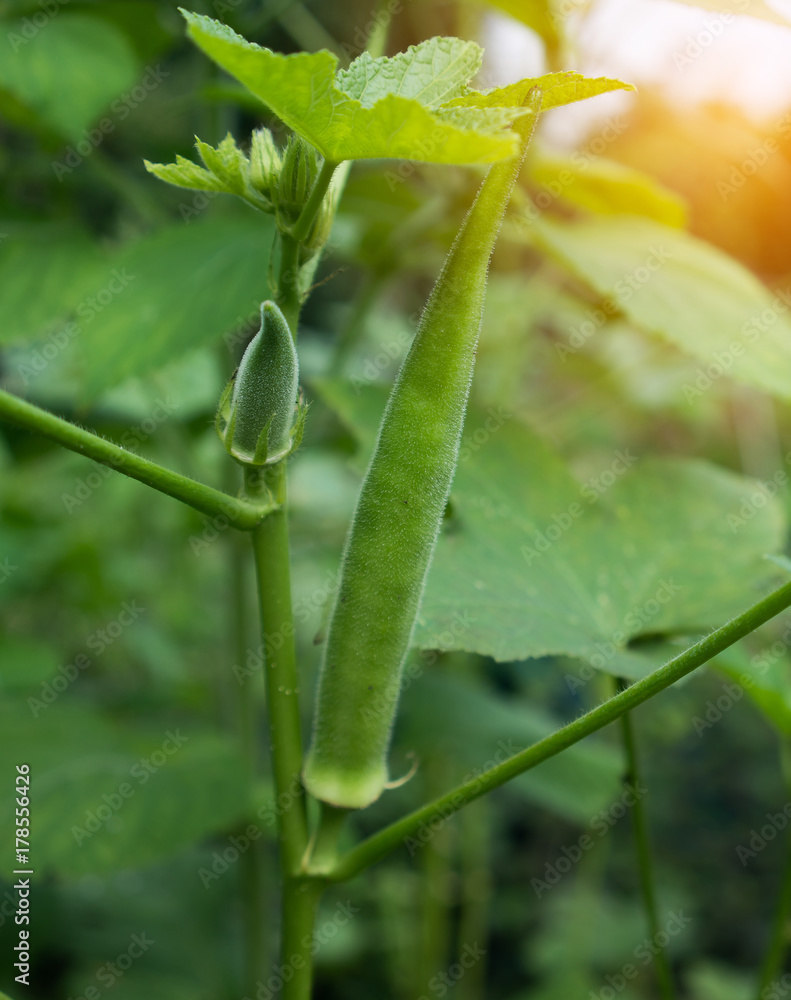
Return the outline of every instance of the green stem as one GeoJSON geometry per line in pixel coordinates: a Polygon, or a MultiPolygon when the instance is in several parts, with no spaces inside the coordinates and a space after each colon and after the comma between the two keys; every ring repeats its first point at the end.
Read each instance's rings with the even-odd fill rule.
{"type": "Polygon", "coordinates": [[[312,987],[311,937],[317,904],[323,883],[301,879],[300,873],[308,842],[305,796],[301,786],[302,744],[299,705],[299,681],[296,662],[290,576],[289,538],[286,510],[286,463],[280,462],[262,471],[246,470],[245,492],[255,497],[263,491],[270,491],[280,506],[251,533],[258,585],[262,638],[265,651],[265,678],[273,775],[276,795],[282,896],[281,964],[293,974],[283,987],[281,1000],[309,1000],[312,987]]]}
{"type": "Polygon", "coordinates": [[[343,856],[331,873],[321,873],[330,881],[344,881],[377,862],[401,844],[405,837],[415,834],[421,824],[446,819],[467,804],[549,759],[588,736],[613,722],[625,713],[653,697],[787,608],[791,605],[791,582],[789,582],[627,689],[553,734],[436,800],[420,808],[373,835],[343,856]]]}
{"type": "MultiPolygon", "coordinates": [[[[624,782],[627,789],[631,789],[635,799],[632,809],[632,824],[644,909],[655,952],[654,965],[663,1000],[676,1000],[671,969],[665,948],[660,945],[660,923],[658,911],[649,828],[642,793],[639,762],[631,713],[625,711],[620,720],[627,765],[624,782]]],[[[617,686],[619,691],[624,692],[628,689],[628,683],[619,679],[617,686]]]]}
{"type": "Polygon", "coordinates": [[[389,0],[379,0],[374,20],[374,26],[367,41],[366,50],[372,57],[377,58],[384,56],[386,52],[388,36],[393,14],[389,0]]]}
{"type": "MultiPolygon", "coordinates": [[[[786,856],[784,860],[785,868],[772,925],[769,943],[761,968],[759,986],[756,997],[760,1000],[769,993],[768,988],[780,978],[786,953],[789,945],[789,918],[791,914],[791,829],[786,838],[786,856]]],[[[781,754],[786,788],[791,790],[791,745],[788,740],[784,740],[781,746],[781,754]]]]}
{"type": "Polygon", "coordinates": [[[332,161],[327,160],[323,164],[315,183],[298,219],[289,232],[290,237],[298,243],[304,242],[308,235],[315,219],[320,209],[338,164],[332,161]]]}
{"type": "Polygon", "coordinates": [[[313,931],[318,903],[323,886],[311,880],[287,878],[282,885],[282,900],[281,957],[282,967],[291,971],[293,975],[282,987],[281,1000],[311,1000],[313,979],[313,958],[311,951],[313,940],[313,931]]]}
{"type": "Polygon", "coordinates": [[[0,418],[46,437],[69,449],[110,467],[203,513],[213,516],[226,516],[233,527],[242,530],[252,530],[275,508],[266,497],[262,497],[254,504],[236,498],[163,467],[56,416],[7,392],[0,390],[0,418]]]}
{"type": "Polygon", "coordinates": [[[245,469],[245,493],[255,499],[263,491],[271,491],[280,507],[253,530],[252,539],[258,587],[262,637],[265,654],[265,680],[274,780],[278,809],[281,866],[284,878],[297,877],[308,842],[304,795],[301,788],[302,744],[299,705],[299,682],[296,663],[291,594],[288,525],[286,511],[286,475],[284,462],[279,462],[261,472],[245,469]]]}
{"type": "Polygon", "coordinates": [[[300,244],[288,234],[282,233],[280,238],[281,250],[277,292],[274,300],[280,308],[292,332],[292,336],[296,339],[298,318],[301,307],[300,274],[300,244]]]}

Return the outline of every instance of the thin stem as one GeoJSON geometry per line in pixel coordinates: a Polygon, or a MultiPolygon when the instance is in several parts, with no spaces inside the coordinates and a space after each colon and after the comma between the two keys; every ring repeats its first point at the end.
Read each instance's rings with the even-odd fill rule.
{"type": "Polygon", "coordinates": [[[393,14],[389,0],[379,0],[374,20],[374,26],[367,41],[366,50],[372,57],[377,58],[384,56],[386,52],[388,36],[393,14]]]}
{"type": "MultiPolygon", "coordinates": [[[[769,992],[768,988],[780,978],[786,953],[789,945],[789,920],[791,916],[791,829],[786,838],[785,869],[771,929],[770,938],[761,969],[759,986],[757,994],[758,1000],[762,1000],[769,992]]],[[[791,790],[791,745],[788,740],[783,740],[781,747],[781,754],[786,788],[791,790]]]]}
{"type": "MultiPolygon", "coordinates": [[[[632,826],[645,914],[654,948],[654,964],[661,995],[666,1000],[675,1000],[675,992],[671,970],[666,951],[660,943],[660,925],[653,868],[653,861],[648,823],[642,792],[639,762],[631,713],[625,711],[620,720],[627,765],[624,781],[625,786],[632,791],[635,800],[632,806],[632,826]]],[[[619,679],[617,687],[622,693],[628,689],[628,683],[619,679]]]]}
{"type": "Polygon", "coordinates": [[[286,485],[285,462],[267,468],[264,474],[246,470],[245,493],[253,498],[268,488],[281,506],[252,531],[252,539],[258,587],[262,637],[265,654],[265,680],[275,789],[278,806],[278,829],[281,857],[281,867],[284,879],[298,876],[308,840],[304,797],[300,779],[302,768],[302,744],[299,705],[299,684],[296,663],[291,594],[288,526],[286,512],[286,485]]]}
{"type": "Polygon", "coordinates": [[[625,713],[653,697],[784,610],[791,605],[791,582],[789,582],[630,687],[546,738],[436,800],[418,809],[373,835],[343,856],[331,873],[321,873],[331,881],[345,881],[378,861],[400,845],[404,838],[415,833],[421,824],[446,819],[464,806],[515,777],[535,767],[619,718],[625,713]]]}
{"type": "Polygon", "coordinates": [[[0,390],[0,418],[46,437],[69,449],[110,467],[205,514],[226,517],[232,526],[241,530],[253,530],[274,508],[266,497],[259,497],[255,504],[241,500],[161,466],[56,416],[5,391],[0,390]]]}
{"type": "Polygon", "coordinates": [[[338,164],[332,161],[325,160],[309,196],[308,200],[305,204],[299,217],[291,229],[289,235],[298,243],[304,242],[320,209],[338,164]]]}
{"type": "Polygon", "coordinates": [[[292,335],[296,340],[298,318],[301,307],[300,274],[300,244],[289,235],[284,233],[280,237],[281,252],[278,279],[278,288],[275,299],[291,329],[292,335]]]}

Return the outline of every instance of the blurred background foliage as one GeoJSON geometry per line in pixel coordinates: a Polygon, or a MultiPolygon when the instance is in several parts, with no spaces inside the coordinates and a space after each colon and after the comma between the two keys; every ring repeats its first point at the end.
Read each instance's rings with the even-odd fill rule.
{"type": "MultiPolygon", "coordinates": [[[[420,758],[419,774],[356,819],[360,834],[547,733],[612,692],[612,673],[635,677],[748,603],[782,570],[761,557],[786,549],[791,325],[776,305],[747,364],[733,358],[720,378],[711,360],[790,286],[791,131],[724,102],[681,105],[649,86],[627,102],[582,123],[572,144],[541,133],[494,261],[464,458],[418,636],[420,646],[395,737],[394,773],[420,758]],[[573,587],[552,561],[529,569],[518,550],[587,486],[604,509],[630,513],[632,553],[608,537],[607,518],[561,540],[577,573],[573,587]],[[653,592],[622,582],[631,560],[647,568],[650,582],[679,577],[691,597],[682,608],[645,617],[602,656],[612,635],[571,614],[583,594],[611,605],[611,622],[645,610],[653,592]],[[548,617],[530,603],[551,592],[568,656],[541,655],[548,617]],[[441,601],[455,591],[474,624],[459,643],[441,601]],[[609,493],[618,454],[636,455],[637,472],[609,493]],[[649,281],[639,277],[654,247],[670,255],[649,281]],[[503,430],[474,433],[490,414],[506,413],[503,430]],[[477,574],[498,582],[502,589],[476,599],[477,574]],[[638,282],[634,296],[611,297],[619,279],[638,282]]],[[[267,896],[267,965],[275,961],[274,809],[262,734],[241,695],[252,689],[261,712],[260,655],[244,541],[205,518],[51,444],[4,426],[0,431],[0,746],[0,841],[4,873],[11,869],[12,766],[24,759],[33,767],[32,860],[35,867],[32,998],[238,999],[255,979],[244,965],[245,917],[251,885],[267,896]],[[136,934],[154,942],[130,961],[136,934]]],[[[175,3],[142,1],[6,0],[0,3],[0,369],[3,386],[181,471],[235,491],[237,483],[211,426],[218,393],[255,326],[274,236],[268,219],[228,200],[164,187],[145,173],[142,162],[191,155],[194,134],[215,144],[229,131],[242,141],[260,123],[285,131],[186,42],[175,3]]],[[[320,923],[317,997],[416,999],[450,990],[459,999],[549,1000],[597,994],[629,962],[640,970],[619,994],[626,999],[654,996],[651,962],[638,957],[646,939],[627,813],[621,802],[622,751],[614,728],[515,782],[326,899],[320,923]],[[460,979],[451,970],[466,945],[486,951],[460,979]],[[334,920],[348,900],[357,915],[334,920]]],[[[660,913],[690,918],[669,946],[684,997],[733,1000],[752,997],[787,851],[780,831],[743,864],[736,852],[790,799],[782,764],[791,727],[788,639],[782,620],[635,715],[660,879],[660,913]],[[726,693],[759,654],[769,664],[752,699],[726,693]]],[[[420,308],[479,179],[475,169],[388,163],[355,167],[299,334],[303,383],[312,405],[305,444],[292,463],[294,592],[307,722],[322,624],[359,478],[389,383],[410,341],[420,308]]],[[[217,1],[195,7],[280,52],[329,47],[344,61],[360,52],[373,19],[370,2],[217,1]]],[[[439,1],[397,4],[389,52],[438,33],[487,40],[494,15],[484,7],[439,1]]],[[[549,68],[574,66],[584,4],[493,3],[541,38],[549,68]]],[[[13,997],[13,896],[7,876],[0,886],[0,970],[13,997]]]]}

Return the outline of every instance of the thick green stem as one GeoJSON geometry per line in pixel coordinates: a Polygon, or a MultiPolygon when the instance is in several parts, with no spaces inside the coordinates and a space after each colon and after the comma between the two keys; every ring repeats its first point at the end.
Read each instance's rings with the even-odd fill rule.
{"type": "Polygon", "coordinates": [[[46,437],[69,449],[110,467],[210,516],[225,516],[233,527],[243,530],[253,530],[274,507],[267,497],[258,497],[255,503],[245,502],[163,467],[56,416],[7,392],[0,390],[0,418],[46,437]]]}
{"type": "Polygon", "coordinates": [[[282,901],[281,956],[282,968],[289,971],[282,975],[283,985],[280,1000],[311,1000],[313,977],[313,957],[311,953],[313,942],[313,932],[318,902],[323,886],[309,880],[286,878],[282,885],[282,901]],[[285,981],[290,971],[292,977],[285,981]]]}
{"type": "Polygon", "coordinates": [[[281,462],[262,471],[246,471],[245,492],[254,497],[267,489],[281,506],[252,532],[252,539],[258,585],[262,638],[265,654],[265,678],[273,775],[276,795],[282,897],[281,964],[293,974],[288,980],[283,976],[282,1000],[310,1000],[312,975],[311,937],[321,886],[318,882],[301,879],[300,872],[308,843],[305,798],[301,783],[302,745],[299,705],[299,681],[296,663],[291,594],[288,526],[286,511],[286,464],[281,462]]]}
{"type": "Polygon", "coordinates": [[[467,804],[549,759],[588,736],[615,721],[625,713],[653,697],[787,608],[791,605],[791,583],[787,583],[737,617],[713,632],[667,663],[606,702],[553,734],[438,799],[411,813],[370,837],[345,855],[331,872],[321,874],[330,881],[344,881],[377,862],[401,844],[406,837],[414,834],[421,825],[445,820],[467,804]]]}
{"type": "MultiPolygon", "coordinates": [[[[768,988],[780,978],[786,953],[788,949],[790,933],[789,922],[791,918],[791,829],[786,838],[786,855],[784,861],[785,868],[775,911],[768,945],[761,968],[759,986],[757,994],[758,1000],[762,1000],[769,992],[768,988]]],[[[791,792],[791,743],[784,739],[781,745],[781,753],[786,790],[791,792]]]]}
{"type": "MultiPolygon", "coordinates": [[[[660,943],[660,925],[653,868],[653,861],[647,817],[644,804],[639,762],[631,714],[625,711],[620,720],[627,765],[624,782],[627,788],[632,790],[635,800],[631,810],[632,825],[645,914],[654,949],[654,966],[663,1000],[676,1000],[671,969],[665,948],[660,943]]],[[[628,685],[620,679],[617,689],[622,692],[627,690],[628,685]]]]}

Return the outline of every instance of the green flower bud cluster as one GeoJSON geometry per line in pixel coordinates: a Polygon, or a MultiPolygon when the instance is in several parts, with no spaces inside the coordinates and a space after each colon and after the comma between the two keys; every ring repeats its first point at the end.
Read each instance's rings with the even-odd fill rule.
{"type": "Polygon", "coordinates": [[[242,464],[260,466],[280,461],[299,445],[304,424],[305,407],[297,403],[299,370],[297,354],[289,327],[279,307],[271,300],[261,306],[261,328],[246,349],[238,368],[223,392],[217,415],[217,431],[229,454],[242,464]]]}
{"type": "MultiPolygon", "coordinates": [[[[321,156],[312,145],[299,136],[291,135],[284,150],[279,149],[270,130],[263,127],[253,132],[249,156],[244,153],[230,134],[215,148],[197,138],[196,145],[203,167],[179,155],[174,164],[154,164],[146,161],[147,170],[163,180],[179,187],[234,194],[260,210],[275,215],[280,231],[288,231],[298,219],[310,196],[323,163],[321,156]]],[[[309,254],[321,248],[327,240],[334,216],[336,199],[331,188],[322,203],[310,230],[302,242],[309,254]]]]}

